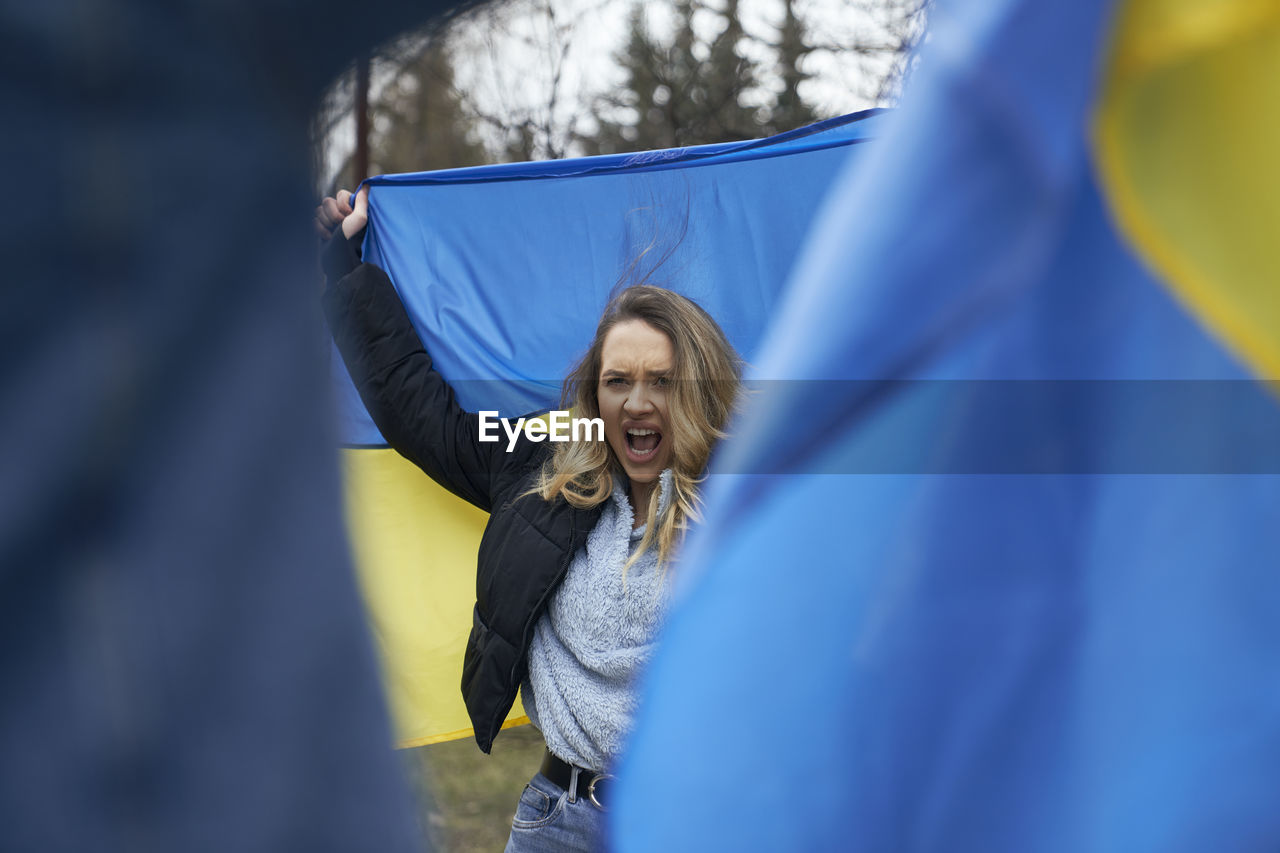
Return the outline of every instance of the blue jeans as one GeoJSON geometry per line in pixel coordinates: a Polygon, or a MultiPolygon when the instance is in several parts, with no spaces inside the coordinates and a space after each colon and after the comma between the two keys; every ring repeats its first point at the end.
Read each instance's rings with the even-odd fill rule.
{"type": "Polygon", "coordinates": [[[604,813],[583,796],[570,803],[568,792],[538,772],[526,787],[520,798],[505,853],[560,853],[564,851],[577,851],[581,853],[593,853],[603,848],[604,813]]]}

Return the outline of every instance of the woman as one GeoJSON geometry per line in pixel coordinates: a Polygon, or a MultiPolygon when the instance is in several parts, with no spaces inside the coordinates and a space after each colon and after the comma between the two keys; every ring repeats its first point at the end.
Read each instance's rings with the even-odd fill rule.
{"type": "Polygon", "coordinates": [[[341,225],[323,253],[328,285],[323,299],[332,332],[368,410],[389,444],[457,495],[491,513],[479,550],[476,606],[463,668],[462,692],[481,748],[487,753],[521,687],[526,709],[548,744],[542,767],[521,796],[507,850],[595,850],[607,801],[608,768],[622,746],[636,704],[635,679],[651,650],[668,591],[667,566],[697,503],[696,489],[716,440],[722,436],[737,393],[741,362],[715,321],[689,299],[657,287],[627,288],[606,308],[588,352],[565,381],[564,400],[581,417],[602,419],[605,441],[537,442],[480,442],[478,415],[463,412],[426,353],[384,271],[357,258],[358,239],[367,221],[367,189],[352,204],[349,192],[322,201],[316,222],[324,234],[341,225]]]}

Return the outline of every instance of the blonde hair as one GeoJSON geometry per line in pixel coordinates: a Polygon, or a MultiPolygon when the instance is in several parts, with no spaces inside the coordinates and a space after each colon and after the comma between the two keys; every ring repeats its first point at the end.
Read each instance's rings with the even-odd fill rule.
{"type": "MultiPolygon", "coordinates": [[[[690,519],[698,519],[698,489],[716,441],[723,437],[738,395],[743,362],[713,318],[693,301],[668,289],[642,284],[623,289],[606,307],[590,347],[564,381],[561,407],[574,407],[576,417],[599,418],[598,385],[601,376],[603,343],[610,330],[624,321],[641,320],[666,335],[673,345],[674,361],[668,395],[668,415],[672,453],[671,492],[664,511],[659,514],[661,487],[651,491],[647,516],[650,521],[636,551],[624,566],[624,571],[650,547],[657,543],[659,563],[665,566],[690,519]]],[[[577,508],[592,508],[610,498],[615,474],[625,473],[608,441],[579,440],[558,444],[530,492],[548,501],[561,497],[577,508]]]]}

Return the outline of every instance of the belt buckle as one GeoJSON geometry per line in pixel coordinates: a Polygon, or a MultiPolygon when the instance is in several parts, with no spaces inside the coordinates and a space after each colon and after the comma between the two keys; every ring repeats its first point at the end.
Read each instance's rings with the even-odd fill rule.
{"type": "Polygon", "coordinates": [[[596,785],[603,780],[614,780],[616,777],[610,774],[601,773],[594,776],[591,780],[588,786],[587,791],[588,798],[592,804],[602,811],[607,811],[607,808],[597,799],[596,792],[596,785]]]}

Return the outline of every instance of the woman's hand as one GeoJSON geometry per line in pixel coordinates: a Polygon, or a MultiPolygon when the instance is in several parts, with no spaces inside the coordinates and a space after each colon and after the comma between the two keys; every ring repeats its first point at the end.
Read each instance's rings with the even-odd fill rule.
{"type": "Polygon", "coordinates": [[[354,198],[348,190],[339,190],[336,197],[325,197],[315,211],[315,226],[322,239],[327,239],[333,234],[336,227],[340,224],[345,238],[350,239],[364,229],[368,220],[368,187],[364,186],[354,198]]]}

